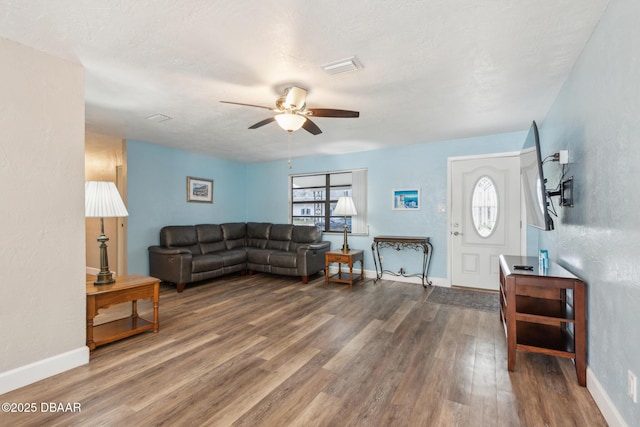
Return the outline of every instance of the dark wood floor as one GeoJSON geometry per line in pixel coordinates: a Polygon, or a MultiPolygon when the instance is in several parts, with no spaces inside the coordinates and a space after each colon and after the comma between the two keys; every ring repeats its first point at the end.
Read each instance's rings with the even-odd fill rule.
{"type": "MultiPolygon", "coordinates": [[[[0,414],[0,425],[86,425],[141,426],[146,425],[333,426],[607,426],[586,389],[578,385],[571,360],[519,352],[515,373],[507,372],[505,341],[498,314],[431,303],[426,299],[431,290],[418,285],[387,281],[364,281],[353,287],[325,283],[320,275],[306,286],[294,278],[266,275],[221,278],[208,284],[189,286],[179,295],[172,286],[162,285],[160,308],[160,333],[147,333],[96,349],[89,364],[1,396],[3,402],[36,402],[81,403],[81,413],[0,414]]],[[[114,307],[101,320],[125,312],[129,307],[114,307]]],[[[143,313],[151,310],[147,302],[139,304],[143,313]]]]}

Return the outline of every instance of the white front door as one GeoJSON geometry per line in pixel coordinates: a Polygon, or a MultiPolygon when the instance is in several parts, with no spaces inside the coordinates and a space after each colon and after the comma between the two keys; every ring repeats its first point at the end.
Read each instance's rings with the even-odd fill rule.
{"type": "Polygon", "coordinates": [[[508,155],[466,159],[450,159],[450,199],[451,203],[450,220],[450,268],[452,285],[494,290],[498,290],[499,272],[499,263],[498,258],[500,254],[520,255],[521,247],[521,203],[520,166],[519,155],[508,155]]]}

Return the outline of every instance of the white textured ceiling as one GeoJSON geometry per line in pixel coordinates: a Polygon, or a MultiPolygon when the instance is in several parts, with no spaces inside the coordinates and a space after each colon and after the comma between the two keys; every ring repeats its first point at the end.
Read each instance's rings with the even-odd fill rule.
{"type": "Polygon", "coordinates": [[[255,162],[287,158],[287,133],[273,123],[252,131],[246,128],[272,114],[267,110],[218,103],[221,99],[272,107],[282,88],[293,82],[309,90],[308,107],[360,110],[360,119],[314,118],[323,133],[314,137],[302,129],[292,134],[293,157],[342,153],[464,137],[525,130],[533,119],[542,120],[606,7],[608,0],[433,0],[418,1],[346,0],[19,0],[0,0],[0,36],[83,65],[86,70],[86,123],[88,131],[185,149],[226,159],[255,162]],[[320,65],[355,55],[365,67],[360,71],[331,76],[323,72],[320,65]],[[145,118],[158,112],[174,118],[158,124],[145,118]]]}

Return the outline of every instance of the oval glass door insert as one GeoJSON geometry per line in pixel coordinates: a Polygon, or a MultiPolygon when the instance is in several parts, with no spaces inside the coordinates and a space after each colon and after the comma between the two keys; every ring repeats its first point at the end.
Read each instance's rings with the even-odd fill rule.
{"type": "Polygon", "coordinates": [[[472,194],[472,218],[476,231],[481,237],[486,238],[492,234],[495,228],[498,218],[498,196],[496,187],[493,181],[487,176],[483,176],[477,181],[472,194]]]}

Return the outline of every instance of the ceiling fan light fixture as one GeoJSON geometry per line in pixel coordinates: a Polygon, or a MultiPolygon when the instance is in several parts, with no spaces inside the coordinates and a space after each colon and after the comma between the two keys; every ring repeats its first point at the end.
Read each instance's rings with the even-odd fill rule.
{"type": "Polygon", "coordinates": [[[307,90],[294,86],[287,89],[285,94],[284,107],[288,109],[293,109],[300,110],[304,109],[306,101],[307,90]]]}
{"type": "Polygon", "coordinates": [[[295,131],[301,128],[307,119],[301,115],[290,113],[282,113],[275,116],[276,121],[281,128],[289,132],[295,131]]]}

